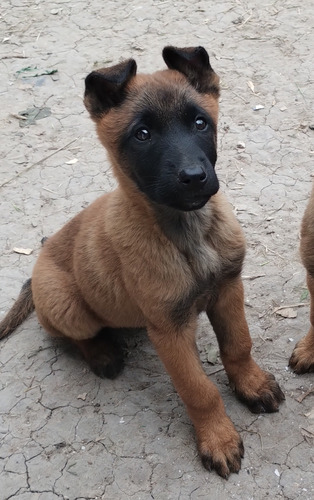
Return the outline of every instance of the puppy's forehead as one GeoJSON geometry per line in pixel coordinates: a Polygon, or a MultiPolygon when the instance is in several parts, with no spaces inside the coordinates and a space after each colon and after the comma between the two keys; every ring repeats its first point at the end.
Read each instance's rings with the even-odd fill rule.
{"type": "Polygon", "coordinates": [[[177,74],[173,75],[173,71],[168,71],[157,73],[150,75],[142,75],[135,81],[135,85],[131,86],[128,101],[134,115],[146,114],[147,112],[154,115],[162,120],[186,112],[187,108],[195,107],[199,108],[203,108],[210,114],[216,115],[215,111],[217,106],[216,100],[211,96],[200,95],[187,81],[183,76],[177,74]]]}
{"type": "Polygon", "coordinates": [[[151,88],[147,89],[139,94],[134,107],[134,113],[140,116],[141,114],[148,115],[152,115],[157,117],[162,121],[174,115],[179,115],[183,113],[188,103],[192,104],[193,102],[191,98],[182,89],[174,88],[160,88],[158,87],[153,89],[151,88]]]}

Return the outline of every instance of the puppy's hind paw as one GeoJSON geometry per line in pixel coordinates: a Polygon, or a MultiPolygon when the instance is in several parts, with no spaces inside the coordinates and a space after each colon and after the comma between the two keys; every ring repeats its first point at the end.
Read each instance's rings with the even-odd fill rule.
{"type": "Polygon", "coordinates": [[[94,373],[99,377],[113,379],[119,375],[123,369],[124,363],[123,349],[115,337],[114,330],[110,331],[104,328],[93,338],[75,342],[81,351],[85,359],[94,373]]]}
{"type": "Polygon", "coordinates": [[[104,355],[105,356],[98,356],[97,359],[93,358],[88,360],[89,365],[92,371],[98,376],[102,378],[106,378],[113,379],[117,377],[123,370],[124,366],[124,360],[122,356],[118,357],[113,360],[108,360],[108,357],[104,355]]]}

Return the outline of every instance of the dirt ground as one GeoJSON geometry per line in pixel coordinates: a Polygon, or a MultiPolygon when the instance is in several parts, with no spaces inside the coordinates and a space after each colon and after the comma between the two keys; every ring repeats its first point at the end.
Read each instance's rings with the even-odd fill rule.
{"type": "Polygon", "coordinates": [[[241,471],[226,481],[202,468],[196,449],[193,430],[183,405],[144,333],[132,336],[125,371],[116,381],[101,380],[91,373],[81,358],[66,345],[48,338],[33,315],[16,333],[0,344],[0,499],[32,500],[75,499],[137,500],[194,499],[314,499],[314,375],[296,376],[286,367],[293,346],[308,330],[308,295],[298,253],[300,222],[311,187],[313,167],[313,45],[313,1],[273,0],[264,3],[252,0],[199,1],[139,0],[134,1],[64,0],[2,0],[0,60],[1,137],[0,310],[1,318],[17,296],[24,280],[30,276],[43,236],[50,236],[78,211],[115,184],[106,157],[82,101],[85,76],[96,67],[113,64],[125,58],[134,56],[142,73],[165,67],[160,52],[165,45],[187,46],[202,45],[209,51],[212,65],[221,78],[222,89],[219,134],[219,157],[217,168],[222,188],[231,202],[247,237],[248,251],[243,275],[246,293],[246,312],[254,344],[254,356],[261,366],[275,374],[287,397],[278,414],[255,416],[234,398],[218,357],[214,365],[208,362],[208,353],[217,343],[210,326],[203,318],[200,322],[199,347],[205,370],[220,389],[228,412],[243,438],[246,452],[241,471]],[[34,250],[29,256],[12,251],[14,247],[34,250]],[[34,108],[44,109],[42,120],[34,108]]]}

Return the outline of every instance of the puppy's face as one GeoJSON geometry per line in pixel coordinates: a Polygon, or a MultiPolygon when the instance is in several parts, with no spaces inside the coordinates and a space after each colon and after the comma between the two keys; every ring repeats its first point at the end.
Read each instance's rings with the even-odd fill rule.
{"type": "MultiPolygon", "coordinates": [[[[96,123],[99,136],[108,151],[117,175],[127,175],[146,196],[155,203],[172,207],[179,210],[187,211],[199,209],[219,190],[219,183],[214,169],[216,161],[216,128],[218,109],[218,79],[209,65],[207,53],[202,48],[201,56],[194,52],[200,49],[177,49],[169,48],[164,50],[164,57],[170,69],[149,75],[129,76],[128,81],[120,87],[118,94],[106,91],[105,96],[118,101],[104,110],[101,81],[99,86],[92,85],[86,92],[85,103],[96,123]],[[187,56],[194,55],[194,61],[189,60],[187,56]],[[180,69],[171,69],[175,64],[180,69]]],[[[127,76],[134,71],[134,66],[126,71],[127,76]]],[[[129,60],[125,64],[132,64],[129,60]]]]}

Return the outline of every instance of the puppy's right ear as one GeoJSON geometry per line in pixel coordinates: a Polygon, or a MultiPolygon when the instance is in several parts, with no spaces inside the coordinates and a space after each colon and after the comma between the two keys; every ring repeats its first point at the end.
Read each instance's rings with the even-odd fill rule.
{"type": "Polygon", "coordinates": [[[104,68],[94,71],[87,76],[85,80],[85,86],[84,103],[93,120],[98,121],[103,114],[107,112],[111,108],[119,105],[124,99],[126,94],[125,89],[131,78],[135,76],[137,67],[135,60],[130,59],[112,67],[104,68]]]}

